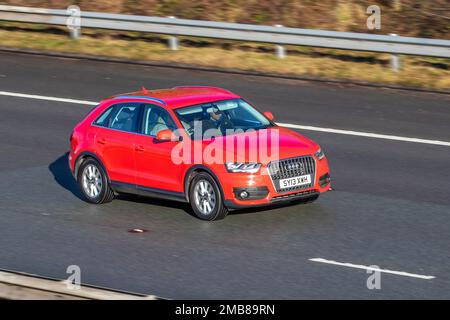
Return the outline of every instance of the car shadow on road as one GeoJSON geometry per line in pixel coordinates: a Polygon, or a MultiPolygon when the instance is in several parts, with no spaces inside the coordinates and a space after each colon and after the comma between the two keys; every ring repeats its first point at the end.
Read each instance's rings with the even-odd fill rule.
{"type": "MultiPolygon", "coordinates": [[[[73,177],[68,164],[68,153],[65,153],[49,165],[48,168],[54,177],[55,181],[62,187],[70,192],[79,199],[84,200],[83,196],[79,189],[78,185],[73,177]]],[[[116,199],[120,200],[152,205],[165,207],[175,209],[180,209],[193,216],[195,216],[191,209],[189,204],[180,202],[151,198],[129,194],[121,194],[116,197],[116,199]]],[[[295,204],[291,203],[280,204],[264,207],[249,208],[245,209],[233,210],[229,213],[232,215],[251,214],[273,210],[285,207],[289,207],[300,203],[295,204]]]]}
{"type": "Polygon", "coordinates": [[[49,171],[51,172],[55,180],[60,186],[69,191],[75,196],[80,199],[83,199],[82,195],[75,180],[72,175],[71,171],[68,164],[68,152],[58,158],[48,166],[49,171]]]}
{"type": "MultiPolygon", "coordinates": [[[[69,191],[75,196],[80,199],[84,201],[84,198],[79,188],[77,183],[73,177],[70,169],[68,163],[68,153],[66,153],[58,158],[48,166],[49,171],[51,172],[55,180],[60,186],[69,191]]],[[[183,210],[191,214],[188,204],[173,201],[169,201],[158,199],[152,198],[148,198],[136,195],[128,194],[119,194],[115,199],[133,202],[166,207],[170,208],[179,209],[183,210]]]]}
{"type": "Polygon", "coordinates": [[[126,194],[122,193],[115,197],[115,199],[137,203],[145,204],[164,207],[182,210],[191,215],[193,215],[190,208],[189,204],[181,202],[167,200],[155,198],[147,197],[131,194],[126,194]]]}
{"type": "Polygon", "coordinates": [[[235,210],[230,211],[230,215],[254,214],[266,212],[284,208],[292,207],[304,204],[299,202],[297,203],[291,203],[275,204],[264,206],[250,208],[246,208],[235,210]]]}

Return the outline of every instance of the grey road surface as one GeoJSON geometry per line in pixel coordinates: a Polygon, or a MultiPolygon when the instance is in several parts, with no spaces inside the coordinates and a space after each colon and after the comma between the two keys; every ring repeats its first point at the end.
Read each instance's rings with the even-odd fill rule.
{"type": "MultiPolygon", "coordinates": [[[[67,266],[74,264],[81,266],[83,283],[173,298],[193,299],[198,298],[269,299],[326,298],[351,299],[450,298],[450,147],[305,131],[300,132],[321,144],[329,159],[335,191],[329,192],[312,204],[233,212],[223,221],[213,223],[200,221],[190,215],[186,205],[125,195],[106,205],[95,206],[83,202],[67,166],[68,139],[73,126],[82,119],[91,106],[5,96],[0,97],[0,268],[65,279],[67,266]],[[381,273],[381,290],[367,290],[366,281],[370,275],[365,270],[312,262],[310,258],[318,258],[436,277],[431,280],[381,273]],[[145,234],[128,233],[131,228],[148,229],[145,234]]],[[[437,140],[450,141],[450,99],[443,95],[353,87],[348,88],[329,85],[218,73],[0,53],[0,91],[12,92],[97,101],[112,94],[135,90],[143,85],[151,89],[193,84],[226,87],[245,97],[261,109],[272,111],[280,122],[437,140]]]]}

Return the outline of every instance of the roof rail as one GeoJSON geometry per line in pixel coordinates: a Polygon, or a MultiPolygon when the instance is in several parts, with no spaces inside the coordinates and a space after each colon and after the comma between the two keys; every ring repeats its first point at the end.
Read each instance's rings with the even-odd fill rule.
{"type": "Polygon", "coordinates": [[[119,95],[121,96],[116,96],[112,98],[115,99],[141,99],[157,102],[165,106],[167,105],[165,101],[160,99],[146,96],[130,95],[119,95]]]}

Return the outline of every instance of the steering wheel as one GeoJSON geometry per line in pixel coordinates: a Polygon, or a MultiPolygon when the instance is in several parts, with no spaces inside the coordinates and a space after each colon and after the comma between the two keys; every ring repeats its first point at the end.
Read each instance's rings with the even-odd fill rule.
{"type": "Polygon", "coordinates": [[[219,123],[218,127],[222,132],[224,135],[226,129],[232,129],[234,126],[227,114],[222,112],[221,115],[222,115],[218,121],[219,123]]]}
{"type": "Polygon", "coordinates": [[[195,121],[195,120],[192,121],[184,123],[186,124],[185,126],[183,122],[183,126],[184,126],[186,132],[190,135],[193,135],[195,131],[195,125],[194,127],[195,121]],[[186,129],[186,125],[188,126],[186,129]]]}

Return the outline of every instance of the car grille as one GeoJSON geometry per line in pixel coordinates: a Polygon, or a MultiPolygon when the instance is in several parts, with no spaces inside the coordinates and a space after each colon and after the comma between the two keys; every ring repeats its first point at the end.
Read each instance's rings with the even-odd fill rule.
{"type": "Polygon", "coordinates": [[[280,160],[276,161],[272,161],[268,166],[269,173],[277,193],[278,192],[288,192],[296,190],[301,190],[311,188],[314,186],[315,178],[315,159],[311,156],[304,156],[300,157],[280,160]],[[305,185],[297,186],[281,189],[280,186],[280,180],[283,179],[306,175],[311,174],[311,183],[305,185]]]}

